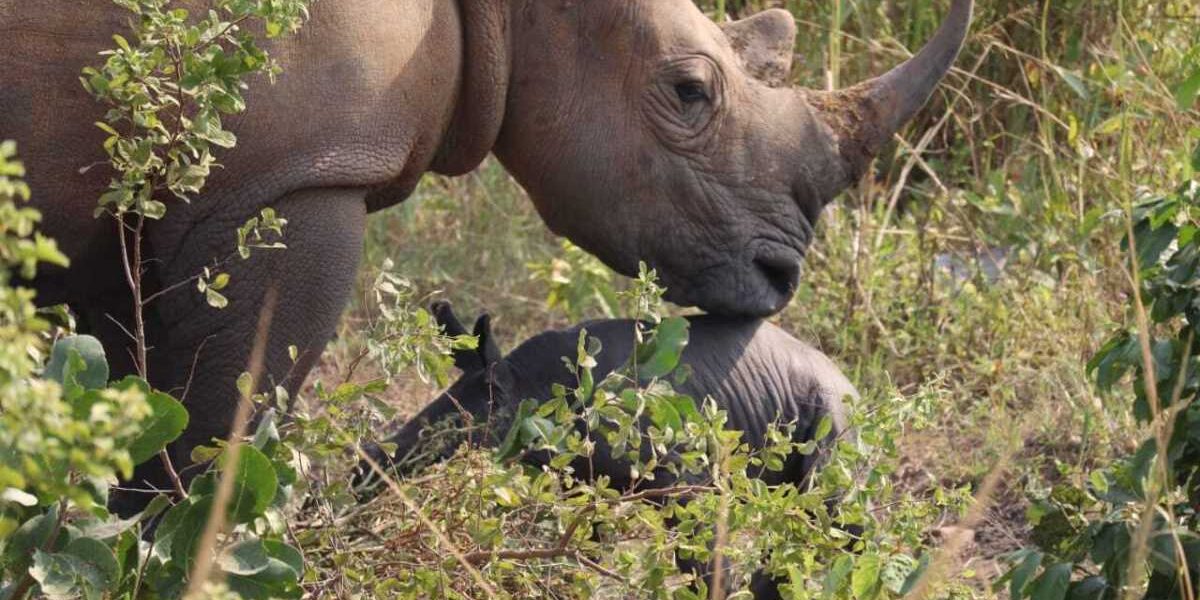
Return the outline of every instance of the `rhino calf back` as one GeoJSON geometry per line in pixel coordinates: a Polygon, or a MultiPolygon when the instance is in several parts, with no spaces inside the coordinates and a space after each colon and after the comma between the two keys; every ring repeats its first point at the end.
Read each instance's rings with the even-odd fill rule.
{"type": "MultiPolygon", "coordinates": [[[[700,402],[709,397],[729,414],[727,428],[741,431],[752,450],[764,447],[769,426],[794,425],[794,439],[800,443],[814,438],[819,421],[828,416],[832,426],[826,442],[843,434],[847,428],[844,397],[858,394],[831,359],[766,321],[734,319],[704,315],[690,318],[690,340],[681,361],[692,373],[677,389],[700,402]]],[[[576,375],[564,365],[562,357],[574,357],[581,329],[603,345],[592,374],[599,380],[626,364],[634,349],[634,321],[613,319],[587,322],[568,329],[544,332],[527,340],[502,359],[493,362],[481,361],[402,428],[391,440],[398,445],[394,460],[406,470],[435,459],[448,458],[469,435],[462,435],[464,426],[484,424],[485,433],[473,437],[495,446],[510,428],[517,405],[524,399],[550,400],[554,385],[576,386],[576,375]],[[448,424],[437,431],[458,431],[458,435],[430,435],[437,423],[448,424]]],[[[598,448],[590,460],[579,460],[576,469],[586,479],[606,474],[617,489],[632,485],[629,462],[613,457],[604,440],[595,440],[598,448]]],[[[794,454],[780,471],[755,473],[769,484],[802,483],[826,455],[823,450],[809,455],[794,454]]],[[[675,480],[662,472],[651,485],[670,485],[675,480]]],[[[536,453],[525,458],[538,464],[547,458],[536,453]]]]}

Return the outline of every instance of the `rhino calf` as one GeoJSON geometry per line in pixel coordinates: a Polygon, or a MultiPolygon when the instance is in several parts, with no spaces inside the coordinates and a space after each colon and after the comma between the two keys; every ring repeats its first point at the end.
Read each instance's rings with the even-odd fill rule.
{"type": "MultiPolygon", "coordinates": [[[[769,426],[793,425],[795,442],[810,441],[823,418],[829,416],[833,425],[824,443],[841,435],[847,427],[843,397],[857,395],[853,386],[827,356],[766,321],[706,316],[690,317],[690,338],[681,360],[692,372],[676,390],[699,400],[710,397],[728,413],[727,428],[742,431],[744,440],[752,449],[764,448],[769,426]]],[[[463,372],[462,378],[410,420],[389,441],[398,445],[392,460],[402,472],[419,464],[449,457],[467,437],[467,430],[483,424],[480,442],[495,446],[508,430],[519,403],[524,399],[549,400],[554,384],[575,387],[575,374],[563,364],[562,357],[575,357],[580,330],[603,343],[593,373],[597,381],[626,364],[634,348],[634,321],[614,319],[591,321],[571,328],[540,333],[502,357],[490,330],[490,318],[485,314],[474,324],[479,348],[455,353],[455,363],[463,372]],[[437,425],[450,424],[448,437],[430,435],[437,425]]],[[[605,474],[615,489],[626,489],[634,484],[628,462],[611,456],[601,439],[593,457],[576,465],[577,474],[587,480],[605,474]]],[[[806,455],[796,453],[786,461],[782,470],[756,474],[769,484],[803,483],[826,452],[819,451],[806,455]]],[[[451,336],[467,332],[446,303],[434,304],[434,315],[451,336]]],[[[644,483],[657,487],[676,483],[667,473],[657,473],[653,481],[644,483]]]]}
{"type": "MultiPolygon", "coordinates": [[[[793,453],[779,471],[764,471],[754,474],[769,484],[792,483],[802,486],[827,454],[829,442],[847,431],[844,396],[857,396],[856,390],[827,356],[766,321],[704,316],[689,317],[690,337],[681,360],[692,372],[676,390],[699,400],[710,397],[728,413],[727,428],[743,431],[743,440],[753,449],[764,448],[771,425],[793,425],[793,440],[802,443],[815,439],[820,421],[829,416],[832,426],[815,453],[793,453]]],[[[567,329],[540,333],[502,357],[491,333],[488,315],[479,317],[473,330],[479,341],[477,350],[455,352],[454,359],[464,376],[407,423],[389,440],[398,446],[390,461],[401,474],[433,461],[447,459],[482,424],[478,441],[495,446],[511,427],[517,407],[523,399],[548,400],[553,396],[552,385],[576,386],[576,374],[560,359],[575,356],[581,328],[603,345],[592,373],[597,381],[625,365],[634,350],[634,320],[595,320],[567,329]]],[[[677,480],[661,467],[652,481],[634,481],[629,461],[613,456],[605,440],[592,438],[597,448],[591,457],[572,462],[578,477],[589,480],[606,475],[614,489],[628,490],[636,484],[648,487],[668,487],[677,480]]],[[[751,590],[757,600],[779,598],[778,582],[762,571],[751,580],[751,590]]],[[[445,302],[433,305],[434,315],[449,335],[459,335],[467,332],[445,302]]],[[[708,567],[680,559],[680,567],[708,579],[708,567]]],[[[525,454],[524,460],[537,464],[546,461],[544,453],[525,454]]],[[[376,449],[374,459],[384,463],[383,453],[376,449]]],[[[364,464],[359,474],[371,472],[364,464]]]]}

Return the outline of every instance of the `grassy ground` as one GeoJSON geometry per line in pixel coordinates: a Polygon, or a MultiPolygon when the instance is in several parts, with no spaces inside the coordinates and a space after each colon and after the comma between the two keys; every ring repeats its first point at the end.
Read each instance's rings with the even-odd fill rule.
{"type": "MultiPolygon", "coordinates": [[[[922,116],[877,164],[876,174],[828,209],[796,300],[774,320],[834,357],[866,397],[923,396],[926,426],[906,432],[898,481],[918,496],[935,485],[976,489],[989,473],[1003,473],[994,503],[980,522],[967,525],[976,535],[963,570],[983,580],[997,575],[996,556],[1026,542],[1025,492],[1060,478],[1078,478],[1135,440],[1123,397],[1100,397],[1089,382],[1084,364],[1109,333],[1124,325],[1128,280],[1122,266],[1122,211],[1140,195],[1169,187],[1189,173],[1186,158],[1200,136],[1200,112],[1181,84],[1200,69],[1200,17],[1189,1],[1054,0],[1050,1],[980,0],[974,32],[958,68],[922,116]]],[[[472,175],[454,180],[428,177],[411,201],[371,219],[363,281],[387,258],[422,291],[452,300],[463,315],[491,311],[500,340],[510,347],[530,334],[602,312],[587,290],[607,287],[586,279],[543,226],[519,187],[492,161],[472,175]],[[581,299],[573,307],[549,306],[547,281],[531,277],[530,262],[557,269],[581,299]]],[[[930,35],[947,3],[932,0],[728,2],[723,8],[736,17],[773,4],[790,8],[801,24],[796,80],[811,87],[851,83],[896,62],[930,35]]],[[[338,374],[357,350],[364,311],[351,312],[323,371],[338,374]]],[[[392,389],[387,398],[407,414],[434,396],[434,390],[414,379],[392,389]]]]}

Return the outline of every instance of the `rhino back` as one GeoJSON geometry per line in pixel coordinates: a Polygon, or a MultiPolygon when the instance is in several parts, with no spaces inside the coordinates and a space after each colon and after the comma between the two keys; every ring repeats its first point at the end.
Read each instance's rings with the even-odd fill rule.
{"type": "MultiPolygon", "coordinates": [[[[205,194],[188,205],[174,203],[167,220],[150,231],[155,249],[167,253],[198,219],[226,218],[232,226],[288,192],[311,187],[365,188],[387,184],[411,187],[429,164],[452,112],[462,52],[456,3],[437,0],[341,0],[313,3],[311,19],[299,34],[267,45],[284,70],[275,86],[256,79],[247,94],[247,113],[231,117],[224,124],[240,138],[238,148],[217,155],[226,168],[215,171],[205,194]]],[[[17,140],[34,194],[34,205],[44,213],[44,228],[84,272],[87,260],[110,260],[115,237],[112,223],[91,214],[112,173],[103,165],[102,132],[92,124],[102,119],[105,110],[82,89],[78,78],[83,67],[103,63],[99,52],[114,45],[110,35],[127,32],[128,13],[105,0],[59,0],[35,3],[0,0],[0,138],[17,140]]],[[[187,0],[181,4],[197,10],[203,3],[187,0]]]]}
{"type": "MultiPolygon", "coordinates": [[[[834,434],[840,433],[847,426],[843,397],[857,397],[855,389],[834,363],[822,353],[768,322],[702,315],[691,317],[689,343],[682,356],[682,363],[690,367],[691,375],[678,389],[700,401],[709,395],[722,407],[728,410],[730,427],[744,431],[753,445],[762,444],[768,424],[797,423],[797,437],[810,436],[811,430],[827,413],[833,420],[834,434]]],[[[585,329],[590,337],[598,338],[602,344],[594,373],[598,379],[625,365],[633,351],[633,320],[609,320],[588,322],[568,329],[542,333],[522,344],[506,358],[517,372],[518,397],[549,398],[551,384],[575,385],[575,376],[560,358],[574,359],[580,331],[585,329]]]]}
{"type": "Polygon", "coordinates": [[[691,342],[685,352],[684,361],[692,367],[692,376],[682,389],[697,397],[709,395],[728,410],[731,427],[744,431],[752,445],[757,446],[763,443],[768,425],[796,423],[796,438],[810,439],[818,422],[827,414],[833,421],[833,435],[839,434],[846,429],[845,396],[857,397],[857,391],[836,365],[824,354],[774,325],[764,321],[734,321],[705,315],[692,319],[691,342]]]}

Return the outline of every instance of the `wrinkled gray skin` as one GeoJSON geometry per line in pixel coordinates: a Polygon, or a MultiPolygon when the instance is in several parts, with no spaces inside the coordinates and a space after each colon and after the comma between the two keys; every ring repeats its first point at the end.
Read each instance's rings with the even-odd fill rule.
{"type": "MultiPolygon", "coordinates": [[[[525,188],[550,229],[570,238],[622,273],[633,274],[639,259],[656,268],[673,301],[721,314],[763,316],[784,308],[796,288],[801,263],[822,207],[862,174],[870,158],[922,105],[950,67],[967,32],[973,0],[954,0],[944,25],[917,56],[880,77],[832,94],[786,87],[797,27],[787,11],[775,10],[718,27],[686,0],[327,0],[314,3],[311,21],[298,36],[272,45],[285,73],[276,86],[258,82],[248,95],[249,111],[228,123],[241,142],[191,204],[172,203],[165,220],[149,224],[146,243],[148,293],[187,280],[234,248],[234,228],[269,205],[290,221],[286,250],[231,264],[230,309],[214,311],[187,285],[147,307],[152,384],[184,397],[193,421],[173,451],[177,463],[186,464],[193,446],[227,434],[237,398],[235,377],[246,369],[260,312],[271,314],[264,366],[269,379],[295,392],[330,337],[347,300],[360,256],[366,213],[404,201],[426,171],[461,175],[493,151],[525,188]],[[288,357],[289,344],[302,352],[296,365],[288,357]],[[278,302],[264,302],[273,288],[278,302]]],[[[95,63],[130,16],[105,0],[0,1],[0,136],[18,141],[45,227],[72,260],[71,270],[46,270],[35,283],[41,303],[69,302],[84,328],[102,340],[118,375],[130,372],[130,296],[120,267],[115,223],[92,213],[109,177],[96,122],[105,112],[79,87],[79,70],[95,63]]],[[[161,470],[145,466],[135,477],[166,488],[161,470]]],[[[209,6],[200,0],[180,0],[192,10],[209,6]]]]}
{"type": "MultiPolygon", "coordinates": [[[[815,429],[824,416],[831,417],[832,429],[813,454],[789,456],[781,471],[762,471],[755,474],[769,484],[791,483],[802,486],[827,455],[828,443],[847,432],[844,398],[858,393],[838,368],[823,354],[766,321],[707,316],[690,317],[689,341],[681,361],[691,369],[691,375],[677,390],[699,400],[710,397],[728,413],[727,429],[743,431],[743,440],[754,450],[765,446],[768,427],[794,425],[793,441],[802,443],[815,438],[815,429]]],[[[494,446],[507,434],[517,407],[523,399],[550,400],[555,383],[571,389],[577,385],[576,373],[566,368],[562,357],[575,357],[581,328],[602,343],[593,374],[598,381],[626,364],[633,351],[634,322],[630,320],[594,320],[568,329],[545,332],[527,340],[502,359],[490,331],[486,314],[476,322],[474,334],[480,338],[479,351],[458,351],[454,359],[464,375],[408,422],[389,441],[398,446],[390,462],[402,474],[433,461],[448,458],[467,440],[494,446]],[[470,413],[469,429],[462,412],[470,413]]],[[[614,489],[631,490],[630,462],[613,456],[604,439],[592,437],[597,449],[592,457],[572,462],[577,476],[588,480],[607,475],[614,489]]],[[[451,335],[466,331],[444,302],[434,306],[434,314],[451,335]]],[[[751,582],[756,598],[778,598],[775,582],[761,573],[751,582]]],[[[660,468],[652,481],[639,482],[640,488],[668,487],[679,482],[668,472],[660,468]]],[[[549,457],[535,453],[524,457],[533,464],[544,464],[549,457]]],[[[374,458],[388,465],[377,449],[374,458]]],[[[369,472],[369,466],[362,465],[359,473],[369,472]]],[[[688,483],[705,483],[699,476],[688,483]]],[[[687,563],[684,567],[697,570],[698,565],[687,563]]],[[[588,435],[581,421],[580,433],[588,435]]]]}
{"type": "MultiPolygon", "coordinates": [[[[753,449],[765,447],[767,427],[795,424],[794,441],[802,442],[814,439],[814,430],[824,415],[832,418],[831,440],[847,429],[843,398],[858,394],[838,368],[823,354],[766,321],[705,315],[689,317],[689,342],[681,358],[692,374],[676,390],[700,400],[710,397],[729,414],[728,429],[743,431],[745,442],[753,449]]],[[[518,404],[525,399],[550,400],[554,384],[572,388],[577,385],[576,374],[565,366],[562,357],[575,357],[581,329],[602,343],[593,374],[597,382],[626,364],[633,350],[634,321],[625,319],[594,320],[566,329],[540,333],[501,358],[490,331],[488,315],[477,320],[474,333],[481,340],[479,351],[456,351],[455,360],[463,375],[451,387],[410,420],[389,441],[398,445],[392,462],[405,469],[411,456],[428,451],[422,438],[436,424],[451,421],[463,435],[439,441],[434,455],[447,459],[465,439],[462,411],[470,413],[472,428],[487,432],[479,441],[495,445],[507,432],[518,404]]],[[[589,464],[581,463],[583,478],[608,475],[615,489],[628,489],[632,484],[628,462],[612,457],[602,446],[589,464]]],[[[760,473],[765,482],[803,484],[823,454],[819,452],[807,456],[793,455],[782,470],[760,473]]],[[[466,333],[446,304],[440,303],[434,306],[435,315],[450,334],[466,333]]],[[[665,472],[643,486],[669,486],[677,483],[665,472]]]]}

